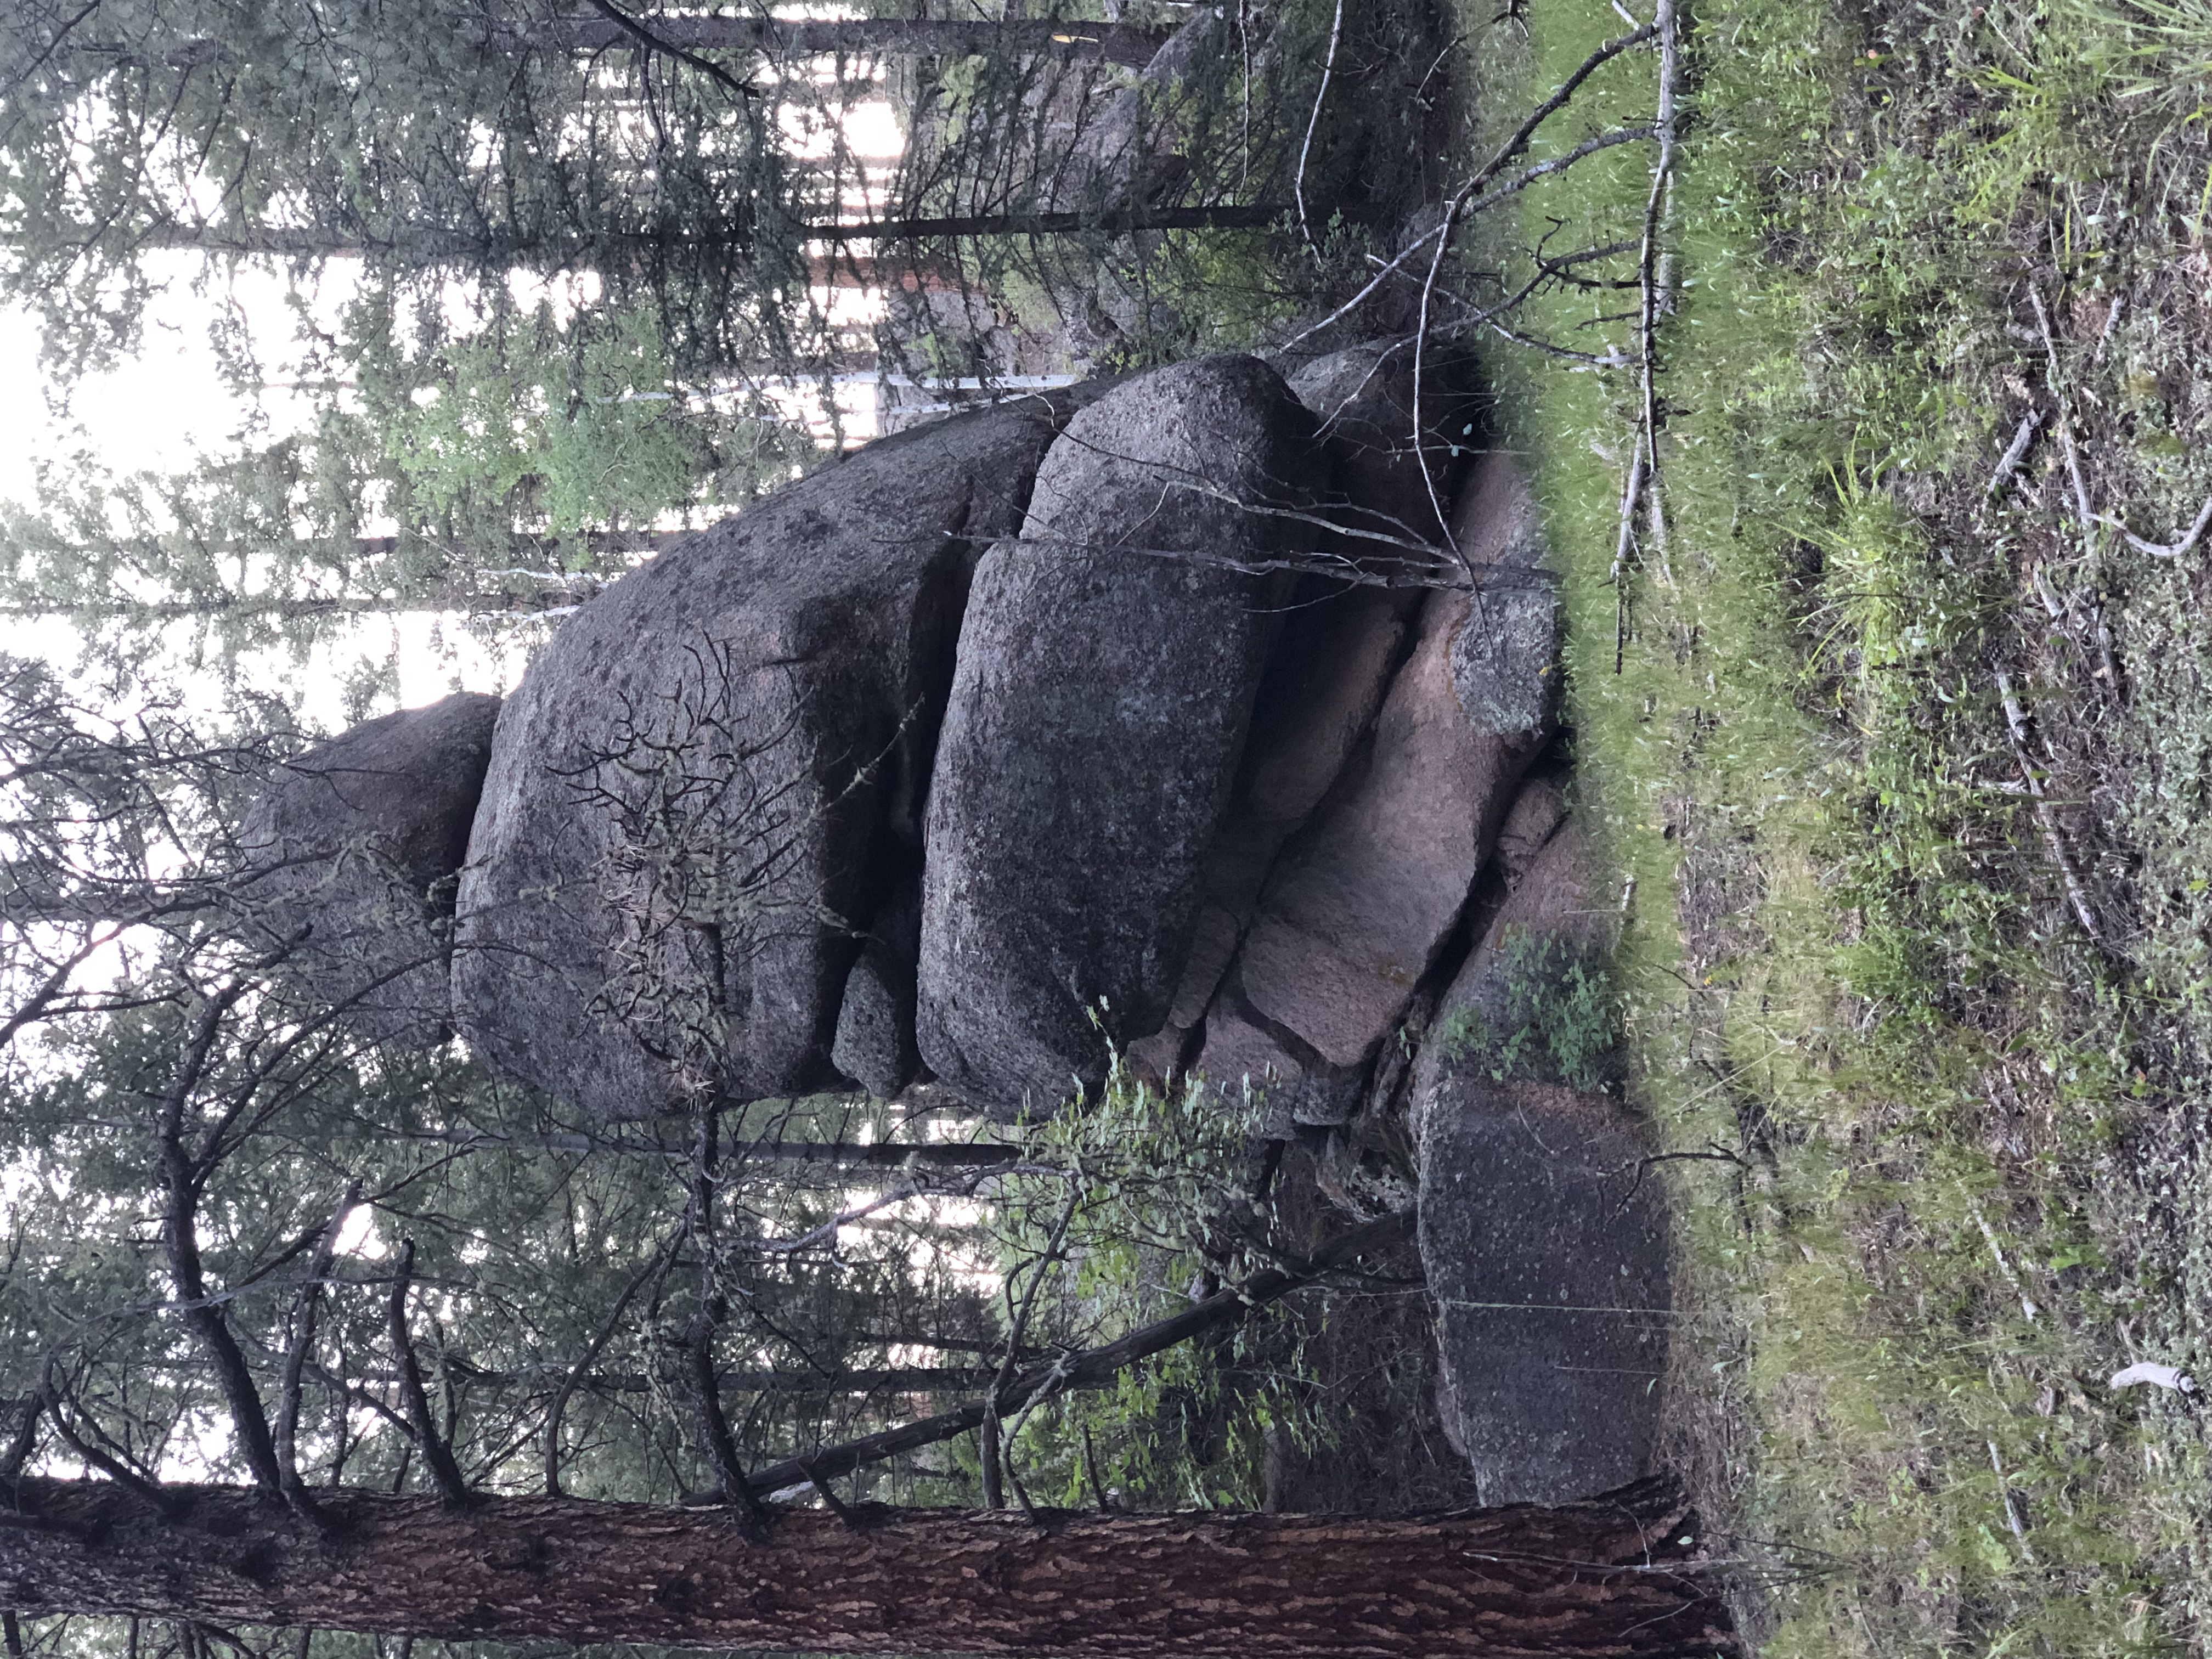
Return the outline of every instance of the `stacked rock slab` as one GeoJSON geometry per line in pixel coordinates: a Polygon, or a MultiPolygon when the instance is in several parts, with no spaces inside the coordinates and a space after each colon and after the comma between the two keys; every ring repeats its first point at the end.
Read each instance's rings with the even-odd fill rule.
{"type": "MultiPolygon", "coordinates": [[[[1039,460],[1077,400],[1063,395],[941,422],[876,442],[672,550],[612,586],[562,625],[503,711],[460,896],[455,989],[459,1027],[490,1068],[618,1120],[676,1110],[706,1087],[744,1098],[826,1087],[848,975],[866,937],[896,952],[906,930],[875,921],[920,872],[922,806],[968,585],[982,550],[1018,528],[1039,460]]],[[[859,997],[885,991],[894,1020],[904,964],[877,963],[859,997]]],[[[902,1067],[896,1041],[875,1083],[902,1067]]]]}
{"type": "Polygon", "coordinates": [[[1414,1070],[1413,1111],[1419,1158],[1419,1249],[1438,1314],[1438,1409],[1449,1435],[1475,1470],[1482,1504],[1557,1503],[1608,1491],[1650,1471],[1668,1340],[1669,1290],[1664,1211],[1640,1124],[1603,1085],[1609,1060],[1609,1000],[1603,989],[1611,915],[1596,900],[1589,847],[1547,784],[1538,783],[1516,808],[1499,847],[1510,888],[1477,948],[1445,994],[1414,1070]]]}
{"type": "MultiPolygon", "coordinates": [[[[1446,376],[1432,364],[1419,398],[1426,471],[1415,449],[1413,352],[1409,340],[1370,342],[1310,362],[1288,379],[1289,388],[1316,416],[1333,483],[1317,509],[1316,562],[1376,578],[1360,582],[1316,573],[1301,580],[1255,702],[1252,726],[1223,826],[1208,854],[1198,932],[1162,1033],[1131,1046],[1131,1057],[1145,1074],[1164,1078],[1192,1064],[1208,1006],[1246,932],[1271,867],[1287,840],[1310,819],[1364,740],[1404,653],[1407,630],[1425,594],[1419,586],[1384,586],[1451,561],[1437,501],[1449,501],[1466,468],[1465,426],[1446,376]]],[[[1237,1054],[1217,1046],[1212,1059],[1226,1077],[1287,1078],[1297,1060],[1247,1026],[1237,1054]]],[[[1310,1069],[1291,1086],[1310,1091],[1310,1069]]]]}
{"type": "Polygon", "coordinates": [[[488,767],[498,697],[460,693],[434,704],[370,720],[290,760],[262,793],[242,826],[247,933],[262,949],[282,952],[278,974],[368,1039],[433,1048],[450,1036],[449,963],[455,886],[488,767]]]}
{"type": "Polygon", "coordinates": [[[1372,727],[1315,818],[1283,848],[1209,1012],[1197,1068],[1216,1082],[1273,1074],[1299,1121],[1341,1123],[1356,1104],[1360,1076],[1453,933],[1524,770],[1552,734],[1555,684],[1553,603],[1532,498],[1512,457],[1496,451],[1479,458],[1454,515],[1453,538],[1474,588],[1431,591],[1419,617],[1411,654],[1394,678],[1372,727]]]}
{"type": "Polygon", "coordinates": [[[1111,1042],[1152,1034],[1164,1022],[1200,912],[1201,864],[1220,824],[1285,592],[1279,578],[1243,571],[1311,545],[1301,517],[1320,480],[1312,419],[1267,366],[1249,357],[1218,356],[1126,381],[1075,416],[1044,459],[1020,538],[994,548],[976,573],[929,801],[918,1029],[922,1055],[940,1080],[1000,1111],[1046,1110],[1101,1080],[1111,1042]]]}

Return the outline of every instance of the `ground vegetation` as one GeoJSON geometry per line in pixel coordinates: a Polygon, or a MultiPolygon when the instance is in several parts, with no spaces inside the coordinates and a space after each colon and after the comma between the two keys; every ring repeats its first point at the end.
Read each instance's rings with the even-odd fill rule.
{"type": "MultiPolygon", "coordinates": [[[[2205,552],[2202,92],[2191,76],[2205,19],[2191,7],[1928,5],[1835,10],[1701,6],[1683,47],[1680,158],[1664,188],[1624,157],[1530,191],[1518,237],[1481,227],[1461,257],[1510,281],[1531,239],[1633,241],[1660,225],[1655,374],[1641,373],[1653,296],[1633,287],[1552,288],[1516,326],[1541,345],[1488,336],[1503,428],[1535,465],[1566,579],[1577,786],[1603,814],[1629,924],[1619,971],[1639,1097],[1664,1126],[1691,1298],[1677,1327],[1676,1451],[1741,1554],[1747,1624],[1771,1652],[2143,1652],[2203,1643],[2202,1437],[2179,1377],[2202,1365],[2197,753],[2202,700],[2192,584],[2205,552]],[[1584,375],[1557,373],[1559,347],[1628,363],[1584,375]]],[[[1480,155],[1506,88],[1552,86],[1620,22],[1606,7],[1536,6],[1498,21],[1467,14],[1466,144],[1480,155]]],[[[1622,76],[1589,90],[1623,120],[1651,108],[1650,83],[1622,76]]]]}

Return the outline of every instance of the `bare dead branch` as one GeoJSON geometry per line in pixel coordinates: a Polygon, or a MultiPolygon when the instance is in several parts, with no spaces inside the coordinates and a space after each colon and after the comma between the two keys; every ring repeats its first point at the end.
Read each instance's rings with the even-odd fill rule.
{"type": "Polygon", "coordinates": [[[2027,728],[2026,716],[2015,696],[2008,674],[1999,670],[1995,678],[2005,714],[2010,746],[2028,790],[2046,848],[2061,878],[2077,921],[2091,940],[2103,948],[2106,943],[2066,844],[2039,771],[2031,763],[2027,747],[2027,728]]]}
{"type": "Polygon", "coordinates": [[[757,100],[761,95],[759,89],[733,76],[711,60],[647,28],[642,23],[606,0],[589,0],[594,8],[615,26],[648,49],[672,57],[702,72],[743,100],[757,100]]]}
{"type": "Polygon", "coordinates": [[[1995,501],[2016,471],[2026,455],[2043,418],[2041,411],[2031,410],[2021,420],[2012,439],[1996,465],[1984,492],[1984,502],[1987,504],[1995,501]]]}
{"type": "Polygon", "coordinates": [[[548,1495],[560,1497],[561,1428],[568,1403],[612,1336],[637,1292],[664,1268],[684,1234],[680,1229],[672,1234],[642,1270],[632,1279],[617,1299],[605,1322],[575,1365],[568,1370],[549,1408],[544,1431],[545,1488],[548,1495]]]}
{"type": "Polygon", "coordinates": [[[2118,530],[2129,544],[2136,550],[2159,559],[2175,559],[2191,551],[2212,527],[2212,497],[2209,497],[2186,532],[2172,544],[2154,543],[2136,535],[2118,519],[2099,514],[2097,521],[2118,530]]]}
{"type": "Polygon", "coordinates": [[[2093,509],[2080,460],[2070,415],[2070,401],[2066,392],[2053,330],[2041,294],[2032,281],[2028,286],[2028,295],[2046,351],[2046,380],[2057,406],[2057,430],[2070,483],[2085,555],[2094,556],[2096,550],[2096,526],[2099,520],[2093,509]]]}
{"type": "Polygon", "coordinates": [[[1344,15],[1343,0],[1337,0],[1323,66],[1294,175],[1294,195],[1300,229],[1310,252],[1318,262],[1322,253],[1311,233],[1304,188],[1304,184],[1313,141],[1336,63],[1344,15]]]}
{"type": "MultiPolygon", "coordinates": [[[[1266,1269],[1176,1315],[1113,1341],[1024,1371],[999,1394],[1000,1410],[1018,1409],[1036,1398],[1107,1382],[1128,1366],[1193,1338],[1236,1322],[1348,1264],[1403,1242],[1413,1233],[1417,1215],[1411,1209],[1355,1228],[1297,1264],[1266,1269]]],[[[985,1407],[980,1400],[954,1410],[819,1450],[803,1460],[788,1460],[757,1469],[749,1479],[755,1492],[766,1495],[811,1479],[808,1468],[830,1477],[971,1432],[982,1424],[985,1407]]]]}
{"type": "Polygon", "coordinates": [[[1677,29],[1674,0],[1660,0],[1652,26],[1661,42],[1661,68],[1656,132],[1660,147],[1643,218],[1638,255],[1638,341],[1639,403],[1629,471],[1624,485],[1612,576],[1616,595],[1615,675],[1623,672],[1626,621],[1626,576],[1629,555],[1634,545],[1634,520],[1648,490],[1651,495],[1655,539],[1663,537],[1663,517],[1656,504],[1659,483],[1656,444],[1660,422],[1656,398],[1657,249],[1661,210],[1672,175],[1675,147],[1675,86],[1678,66],[1677,29]]]}
{"type": "Polygon", "coordinates": [[[860,1522],[852,1509],[838,1498],[827,1479],[809,1468],[808,1479],[813,1488],[848,1530],[861,1531],[860,1522]]]}
{"type": "Polygon", "coordinates": [[[1465,195],[1493,175],[1480,174],[1447,201],[1445,219],[1416,236],[1386,264],[1349,300],[1319,321],[1288,338],[1280,349],[1289,350],[1345,319],[1367,301],[1431,242],[1447,234],[1448,225],[1460,218],[1487,210],[1543,178],[1553,175],[1587,156],[1615,145],[1651,137],[1652,129],[1635,126],[1597,135],[1557,157],[1531,166],[1482,197],[1466,203],[1465,195]]]}
{"type": "Polygon", "coordinates": [[[119,925],[103,931],[88,928],[82,944],[56,964],[48,975],[4,1024],[0,1025],[0,1049],[7,1047],[24,1027],[46,1017],[66,987],[73,972],[97,951],[119,936],[125,929],[119,925]]]}
{"type": "MultiPolygon", "coordinates": [[[[165,1514],[175,1508],[175,1498],[158,1482],[76,1431],[65,1415],[61,1390],[58,1387],[45,1395],[48,1415],[60,1437],[85,1463],[101,1471],[165,1514]]],[[[93,1437],[100,1437],[96,1425],[87,1425],[93,1437]]]]}
{"type": "Polygon", "coordinates": [[[412,1239],[402,1243],[395,1282],[389,1304],[388,1326],[407,1414],[414,1438],[447,1508],[457,1510],[471,1507],[476,1498],[435,1421],[409,1330],[407,1303],[412,1283],[415,1249],[412,1239]]]}
{"type": "Polygon", "coordinates": [[[1000,1478],[1003,1449],[1000,1430],[1002,1396],[1014,1377],[1016,1362],[1041,1286],[1058,1261],[1082,1190],[1072,1183],[1043,1253],[1030,1263],[1030,1278],[1018,1310],[1013,1307],[1012,1276],[1004,1286],[1011,1314],[1005,1358],[984,1399],[980,1443],[984,1507],[1004,1507],[1000,1478]]]}
{"type": "Polygon", "coordinates": [[[299,1504],[306,1492],[296,1467],[296,1433],[306,1364],[313,1348],[324,1285],[334,1265],[338,1237],[347,1218],[362,1200],[360,1182],[350,1182],[321,1233],[312,1259],[307,1282],[301,1286],[293,1316],[291,1338],[285,1358],[277,1413],[273,1434],[273,1448],[283,1488],[289,1500],[299,1504]]]}

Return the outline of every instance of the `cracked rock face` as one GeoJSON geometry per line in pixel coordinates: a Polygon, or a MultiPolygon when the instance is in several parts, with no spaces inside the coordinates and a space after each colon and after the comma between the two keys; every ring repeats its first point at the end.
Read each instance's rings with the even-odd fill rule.
{"type": "MultiPolygon", "coordinates": [[[[1416,447],[1414,343],[1410,337],[1364,343],[1315,360],[1300,368],[1289,380],[1293,392],[1321,418],[1320,434],[1334,460],[1334,496],[1328,515],[1347,529],[1435,544],[1445,538],[1445,518],[1473,452],[1474,422],[1467,400],[1452,391],[1460,379],[1455,367],[1431,357],[1424,363],[1419,397],[1420,442],[1416,447]]],[[[1404,550],[1370,539],[1363,550],[1372,556],[1404,550]]]]}
{"type": "Polygon", "coordinates": [[[830,1055],[836,1070],[878,1098],[890,1098],[915,1080],[921,1068],[915,1034],[921,894],[918,877],[903,878],[870,921],[860,955],[846,981],[830,1055]]]}
{"type": "Polygon", "coordinates": [[[1274,858],[1209,1013],[1197,1068],[1219,1085],[1240,1077],[1249,1055],[1272,1048],[1297,1062],[1277,1085],[1300,1123],[1342,1123],[1360,1101],[1359,1078],[1402,1017],[1457,925],[1525,770],[1553,733],[1550,587],[1539,566],[1542,548],[1525,481],[1508,455],[1480,457],[1454,515],[1455,545],[1474,580],[1474,591],[1431,590],[1413,626],[1410,653],[1390,680],[1379,710],[1317,811],[1274,858]],[[1528,681],[1516,702],[1504,681],[1516,674],[1528,681]],[[1496,626],[1508,614],[1516,620],[1510,641],[1496,626]],[[1498,596],[1524,597],[1509,612],[1498,596]]]}
{"type": "MultiPolygon", "coordinates": [[[[1358,788],[1375,753],[1376,715],[1413,648],[1425,593],[1421,588],[1352,585],[1312,574],[1300,583],[1257,698],[1250,735],[1223,826],[1207,858],[1198,943],[1186,964],[1165,1030],[1132,1047],[1131,1058],[1144,1074],[1163,1077],[1194,1066],[1224,1086],[1268,1082],[1278,1116],[1313,1125],[1342,1122],[1359,1101],[1366,1055],[1340,1064],[1297,1029],[1255,1004],[1233,970],[1285,845],[1322,811],[1340,817],[1344,805],[1331,793],[1358,788]]],[[[1332,482],[1320,505],[1316,550],[1321,558],[1386,574],[1454,565],[1437,501],[1449,502],[1470,459],[1462,440],[1473,433],[1445,368],[1431,362],[1416,398],[1411,340],[1368,342],[1308,362],[1290,377],[1290,388],[1316,416],[1332,482]],[[1426,464],[1414,447],[1416,401],[1426,464]]],[[[1374,872],[1384,883],[1395,872],[1387,866],[1374,872]]]]}
{"type": "Polygon", "coordinates": [[[983,550],[1018,526],[1038,461],[1076,400],[1060,395],[939,422],[871,444],[674,549],[616,583],[561,627],[503,711],[460,894],[454,996],[459,1029],[488,1066],[617,1120],[678,1110],[705,1088],[751,1099],[834,1085],[831,1051],[848,981],[873,916],[920,865],[922,803],[969,582],[983,550]]]}
{"type": "Polygon", "coordinates": [[[339,1009],[346,1026],[371,1040],[434,1048],[452,1032],[448,974],[455,887],[488,767],[498,697],[461,693],[431,705],[372,720],[303,753],[279,769],[241,827],[252,937],[264,949],[290,945],[278,972],[319,1003],[339,1009]]]}
{"type": "Polygon", "coordinates": [[[1201,868],[1224,814],[1286,586],[1279,577],[1237,569],[1310,546],[1310,526],[1282,514],[1310,503],[1319,466],[1311,418],[1271,368],[1249,357],[1218,356],[1175,366],[1122,383],[1077,416],[1045,459],[1021,535],[994,548],[977,571],[932,787],[928,823],[920,999],[921,1052],[939,1078],[999,1111],[1046,1110],[1103,1079],[1109,1043],[1150,1035],[1164,1024],[1200,917],[1201,868]]]}
{"type": "Polygon", "coordinates": [[[1543,568],[1544,549],[1534,502],[1519,466],[1501,451],[1480,458],[1455,514],[1455,543],[1479,577],[1474,605],[1450,646],[1450,673],[1455,696],[1471,723],[1508,741],[1547,736],[1557,719],[1559,699],[1558,611],[1551,576],[1543,568]]]}

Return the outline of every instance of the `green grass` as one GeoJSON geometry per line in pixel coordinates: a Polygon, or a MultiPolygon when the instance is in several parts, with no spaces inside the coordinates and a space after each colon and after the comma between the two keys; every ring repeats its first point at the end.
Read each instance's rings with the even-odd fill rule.
{"type": "MultiPolygon", "coordinates": [[[[1700,6],[1688,37],[1690,119],[1668,218],[1679,287],[1661,331],[1665,544],[1647,529],[1620,592],[1609,581],[1636,389],[1627,372],[1583,373],[1503,342],[1487,348],[1510,439],[1530,457],[1565,583],[1579,786],[1636,895],[1620,967],[1640,1097],[1684,1159],[1668,1164],[1684,1230],[1677,1451],[1734,1547],[1747,1615],[1770,1653],[2118,1653],[2205,1646],[2207,1456],[2194,1409],[2176,1395],[2104,1386],[2131,1358],[2206,1364],[2207,1183],[2194,1152],[2212,978],[2212,652],[2193,602],[2192,575],[2075,525],[2047,430],[2015,491],[1979,511],[1990,467],[2046,368],[2026,286],[2050,301],[2100,508],[2162,540],[2212,489],[2212,397],[2194,368],[2212,331],[2204,254],[2203,123],[2166,8],[1952,3],[1851,12],[1762,0],[1700,6]],[[2081,934],[2024,798],[1994,682],[2007,671],[2039,722],[2031,740],[2114,954],[2081,934]],[[2127,687],[2123,697],[2099,678],[2093,601],[2127,687]],[[2036,573],[2057,596],[2083,594],[2060,624],[2041,607],[2036,573]]],[[[1534,0],[1524,34],[1468,3],[1471,158],[1621,23],[1601,2],[1534,0]]],[[[1583,163],[1468,234],[1462,267],[1511,272],[1547,233],[1554,251],[1636,233],[1652,152],[1632,145],[1583,163]]],[[[1608,65],[1550,133],[1550,152],[1652,108],[1656,63],[1643,54],[1608,65]]],[[[1633,344],[1613,291],[1549,295],[1523,325],[1558,342],[1633,344]]]]}

